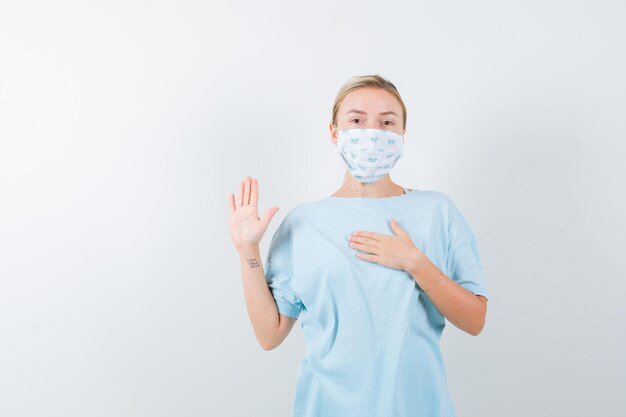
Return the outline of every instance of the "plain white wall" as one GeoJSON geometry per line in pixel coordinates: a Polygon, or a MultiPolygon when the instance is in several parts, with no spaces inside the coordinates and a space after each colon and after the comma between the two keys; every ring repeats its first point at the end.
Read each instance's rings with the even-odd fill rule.
{"type": "Polygon", "coordinates": [[[297,366],[304,353],[303,331],[298,324],[281,347],[267,353],[258,346],[245,309],[239,263],[228,230],[228,196],[248,174],[260,180],[260,211],[280,207],[262,242],[263,257],[277,225],[295,204],[327,197],[341,185],[345,169],[328,134],[332,102],[339,87],[352,75],[378,73],[395,83],[409,107],[405,154],[391,173],[393,180],[407,187],[443,191],[457,202],[477,236],[492,298],[484,331],[475,338],[448,324],[441,340],[450,387],[459,416],[623,416],[626,409],[626,309],[626,229],[623,215],[626,204],[626,7],[623,1],[472,1],[425,2],[164,1],[49,2],[3,1],[0,5],[0,416],[289,416],[291,411],[297,366]]]}

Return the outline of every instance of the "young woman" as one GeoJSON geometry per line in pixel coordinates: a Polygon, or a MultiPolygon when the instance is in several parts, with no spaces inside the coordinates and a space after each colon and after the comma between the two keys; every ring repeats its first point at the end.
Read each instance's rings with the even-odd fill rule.
{"type": "Polygon", "coordinates": [[[352,77],[338,93],[333,109],[330,136],[348,169],[343,184],[334,194],[321,200],[299,204],[287,214],[271,240],[264,271],[259,251],[259,243],[278,207],[271,207],[261,219],[258,214],[258,182],[247,176],[236,196],[230,193],[230,218],[231,236],[240,256],[247,310],[258,341],[268,351],[281,344],[299,317],[306,341],[306,355],[299,367],[293,409],[293,417],[455,417],[455,409],[449,393],[439,342],[446,320],[475,337],[484,327],[488,294],[475,236],[451,198],[438,191],[410,189],[394,183],[388,174],[402,154],[406,124],[406,108],[394,85],[378,75],[352,77]]]}

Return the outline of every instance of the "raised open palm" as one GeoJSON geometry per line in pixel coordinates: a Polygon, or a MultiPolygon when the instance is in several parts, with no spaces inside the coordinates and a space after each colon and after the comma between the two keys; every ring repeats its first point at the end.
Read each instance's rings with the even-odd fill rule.
{"type": "Polygon", "coordinates": [[[239,193],[235,197],[235,194],[230,193],[230,223],[231,237],[235,247],[238,250],[258,245],[275,213],[280,209],[277,207],[273,207],[267,210],[264,216],[261,219],[258,214],[258,181],[246,175],[245,180],[241,182],[239,193]]]}

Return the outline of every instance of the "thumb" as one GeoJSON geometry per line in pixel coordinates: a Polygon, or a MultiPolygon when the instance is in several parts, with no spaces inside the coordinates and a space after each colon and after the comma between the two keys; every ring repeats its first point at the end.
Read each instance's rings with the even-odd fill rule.
{"type": "Polygon", "coordinates": [[[396,235],[407,236],[407,233],[400,227],[395,219],[392,219],[391,222],[391,227],[393,231],[396,235]]]}
{"type": "Polygon", "coordinates": [[[278,207],[272,207],[266,211],[262,219],[265,224],[268,225],[270,225],[269,224],[276,213],[277,211],[278,213],[279,209],[278,207]]]}

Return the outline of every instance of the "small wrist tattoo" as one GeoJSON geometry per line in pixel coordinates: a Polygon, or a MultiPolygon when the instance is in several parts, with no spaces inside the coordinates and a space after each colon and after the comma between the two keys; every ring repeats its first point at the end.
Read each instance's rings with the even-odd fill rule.
{"type": "Polygon", "coordinates": [[[247,259],[248,265],[252,268],[257,268],[261,266],[260,262],[255,258],[249,258],[247,259]]]}

